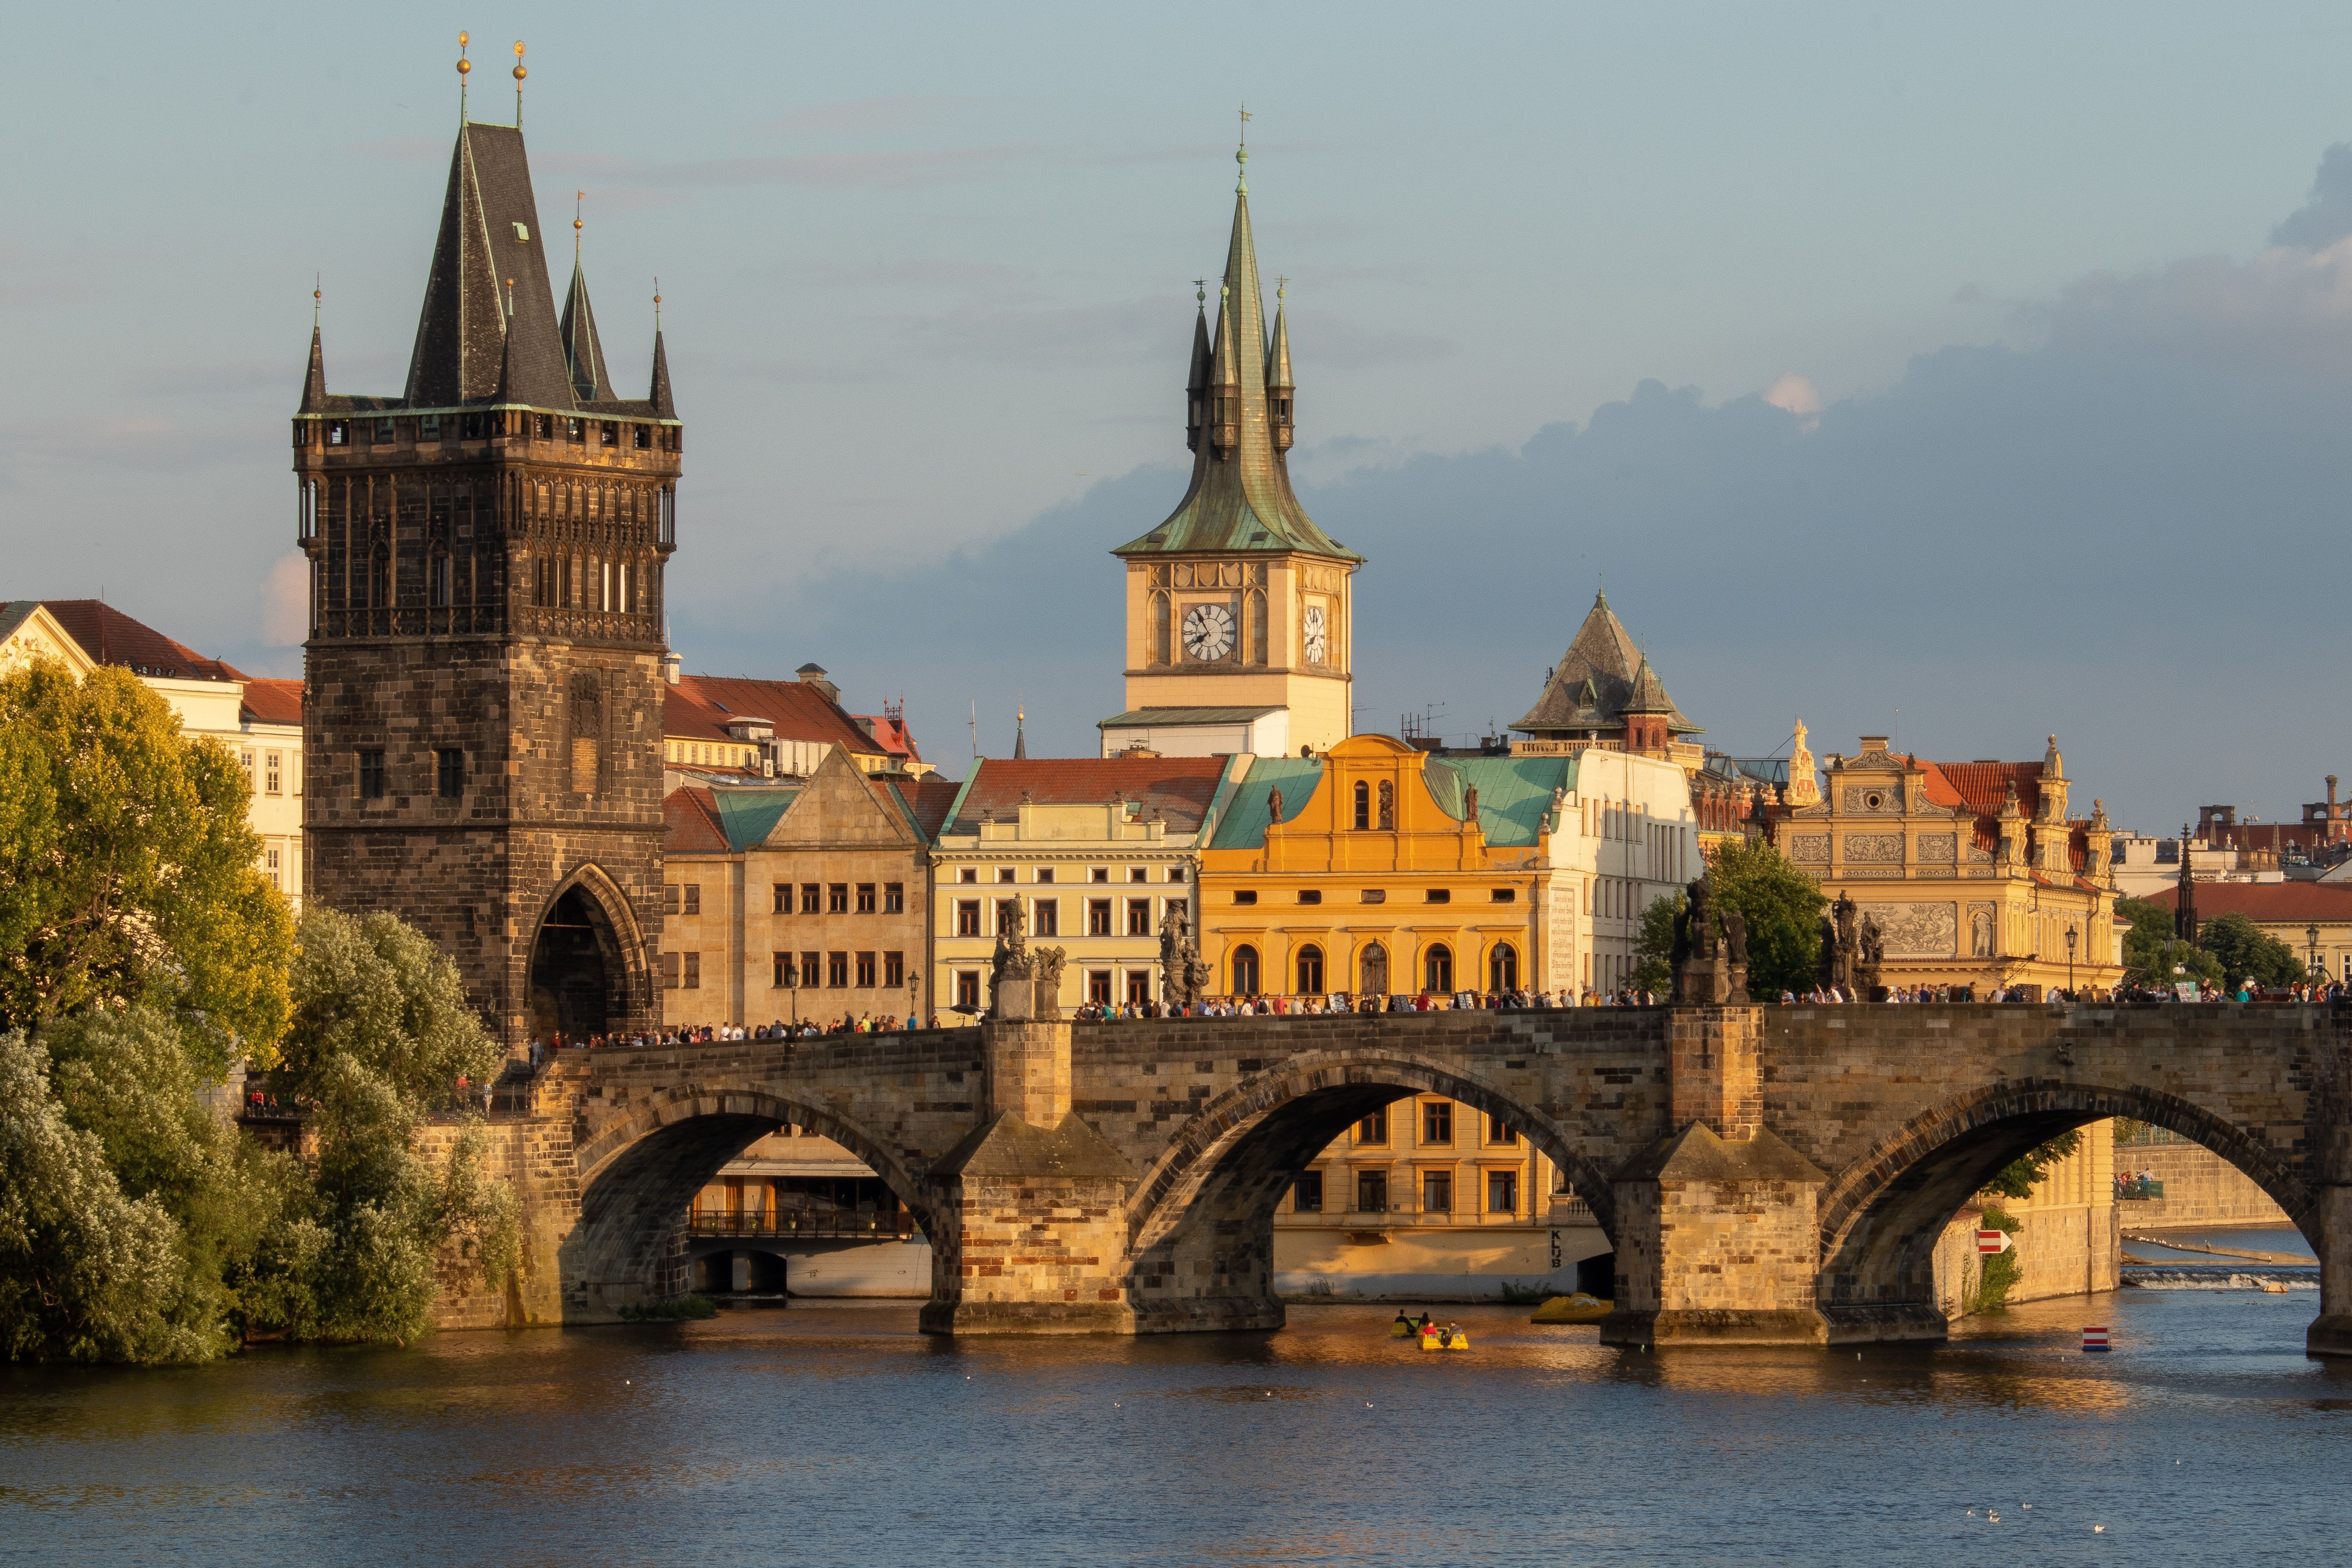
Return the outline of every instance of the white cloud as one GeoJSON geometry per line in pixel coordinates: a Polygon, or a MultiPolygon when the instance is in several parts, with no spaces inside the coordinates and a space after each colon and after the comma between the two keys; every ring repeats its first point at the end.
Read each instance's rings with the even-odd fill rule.
{"type": "Polygon", "coordinates": [[[264,575],[261,585],[263,642],[273,647],[291,647],[303,642],[307,626],[308,596],[306,558],[300,552],[289,552],[277,560],[264,575]]]}

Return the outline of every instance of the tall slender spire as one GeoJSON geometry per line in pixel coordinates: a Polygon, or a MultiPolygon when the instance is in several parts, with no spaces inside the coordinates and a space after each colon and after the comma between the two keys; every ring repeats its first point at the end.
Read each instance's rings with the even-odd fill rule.
{"type": "Polygon", "coordinates": [[[1026,760],[1025,739],[1025,711],[1017,706],[1016,710],[1016,741],[1013,754],[1013,760],[1026,760]]]}
{"type": "Polygon", "coordinates": [[[406,401],[417,407],[443,407],[499,396],[543,408],[569,409],[577,403],[570,381],[522,137],[514,128],[470,123],[460,130],[456,142],[405,391],[406,401]],[[515,280],[509,307],[506,279],[515,280]]]}
{"type": "Polygon", "coordinates": [[[321,411],[326,405],[327,392],[324,373],[320,314],[323,289],[314,282],[314,322],[303,394],[299,412],[310,413],[321,411]]]}
{"type": "Polygon", "coordinates": [[[656,278],[653,299],[656,328],[649,397],[656,418],[673,419],[677,418],[660,321],[661,297],[656,278]]]}
{"type": "Polygon", "coordinates": [[[575,396],[583,403],[610,401],[616,397],[608,377],[592,309],[582,255],[582,231],[584,224],[576,203],[585,198],[584,192],[575,194],[575,263],[559,325],[568,377],[575,396]]]}
{"type": "Polygon", "coordinates": [[[1273,444],[1278,452],[1286,452],[1294,439],[1294,391],[1285,304],[1287,278],[1278,279],[1276,313],[1272,343],[1266,361],[1268,411],[1273,444]]]}
{"type": "MultiPolygon", "coordinates": [[[[1268,342],[1245,179],[1237,181],[1227,261],[1221,282],[1219,318],[1209,338],[1202,428],[1207,439],[1190,439],[1196,459],[1188,492],[1176,510],[1161,525],[1113,552],[1123,555],[1177,551],[1296,551],[1351,562],[1362,558],[1328,536],[1310,520],[1294,493],[1286,468],[1289,388],[1282,388],[1284,437],[1276,439],[1275,412],[1269,405],[1269,376],[1277,374],[1287,383],[1290,360],[1286,328],[1276,345],[1268,342]]],[[[1196,322],[1195,363],[1200,360],[1204,330],[1196,322]]],[[[1244,144],[1234,154],[1244,176],[1248,153],[1244,144]]]]}
{"type": "Polygon", "coordinates": [[[1205,279],[1196,279],[1196,320],[1187,385],[1187,449],[1198,452],[1207,414],[1206,401],[1211,368],[1212,351],[1205,316],[1205,279]]]}

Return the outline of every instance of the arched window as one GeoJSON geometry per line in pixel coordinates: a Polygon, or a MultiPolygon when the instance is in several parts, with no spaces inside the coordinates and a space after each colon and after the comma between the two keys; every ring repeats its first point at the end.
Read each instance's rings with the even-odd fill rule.
{"type": "Polygon", "coordinates": [[[453,567],[452,559],[446,551],[436,548],[428,563],[428,602],[432,608],[446,608],[452,603],[453,567]]]}
{"type": "Polygon", "coordinates": [[[1302,995],[1317,994],[1324,992],[1324,954],[1319,946],[1309,944],[1299,951],[1296,960],[1297,980],[1294,991],[1302,995]]]}
{"type": "Polygon", "coordinates": [[[1150,646],[1147,658],[1152,664],[1164,665],[1171,662],[1171,603],[1169,595],[1164,592],[1152,594],[1150,613],[1150,646]]]}
{"type": "Polygon", "coordinates": [[[1244,944],[1234,948],[1232,957],[1232,991],[1234,995],[1254,996],[1259,994],[1259,954],[1254,946],[1244,944]]]}
{"type": "Polygon", "coordinates": [[[1353,825],[1356,829],[1368,830],[1370,826],[1370,791],[1368,782],[1360,780],[1353,785],[1353,825]]]}
{"type": "Polygon", "coordinates": [[[367,602],[370,608],[388,608],[392,603],[392,576],[390,557],[386,549],[379,544],[371,557],[368,577],[367,602]]]}
{"type": "Polygon", "coordinates": [[[1262,666],[1268,662],[1267,651],[1268,642],[1266,597],[1263,591],[1254,590],[1247,596],[1245,609],[1247,619],[1249,658],[1251,663],[1262,666]]]}
{"type": "Polygon", "coordinates": [[[1497,943],[1490,953],[1487,989],[1496,992],[1515,991],[1518,985],[1518,962],[1515,948],[1508,943],[1497,943]]]}
{"type": "Polygon", "coordinates": [[[1378,827],[1384,831],[1394,830],[1394,786],[1392,781],[1381,780],[1378,786],[1379,811],[1378,816],[1378,827]]]}
{"type": "Polygon", "coordinates": [[[1367,995],[1377,996],[1386,995],[1390,991],[1388,953],[1381,943],[1374,941],[1363,950],[1360,962],[1361,976],[1360,991],[1367,995]]]}
{"type": "Polygon", "coordinates": [[[1443,943],[1432,945],[1427,951],[1424,959],[1423,990],[1434,994],[1449,994],[1454,990],[1453,976],[1453,956],[1449,948],[1443,943]]]}

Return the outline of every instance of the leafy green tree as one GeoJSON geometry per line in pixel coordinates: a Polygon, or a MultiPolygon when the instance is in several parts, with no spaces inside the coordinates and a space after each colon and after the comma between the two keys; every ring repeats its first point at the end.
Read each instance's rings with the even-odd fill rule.
{"type": "Polygon", "coordinates": [[[197,1360],[217,1352],[223,1341],[218,1327],[188,1321],[188,1268],[178,1226],[156,1196],[127,1197],[109,1164],[103,1138],[74,1125],[51,1086],[49,1058],[41,1046],[14,1030],[0,1035],[0,1351],[11,1360],[159,1362],[197,1360]]]}
{"type": "Polygon", "coordinates": [[[2275,987],[2288,985],[2307,978],[2307,961],[2284,942],[2267,933],[2243,914],[2231,913],[2200,923],[2199,943],[2222,969],[2224,988],[2233,990],[2249,978],[2259,985],[2275,987]]]}
{"type": "Polygon", "coordinates": [[[1671,960],[1674,940],[1674,924],[1688,900],[1680,892],[1654,899],[1643,912],[1641,931],[1635,945],[1637,963],[1629,979],[1634,988],[1664,995],[1672,989],[1671,960]]]}
{"type": "Polygon", "coordinates": [[[1750,996],[1761,1000],[1776,1000],[1783,990],[1801,993],[1815,984],[1819,955],[1819,924],[1826,901],[1818,883],[1762,841],[1740,839],[1721,845],[1709,861],[1708,873],[1716,898],[1740,910],[1746,923],[1750,996]]]}
{"type": "Polygon", "coordinates": [[[2006,1164],[1980,1189],[1980,1193],[2022,1200],[2030,1198],[2034,1186],[2046,1175],[2050,1167],[2076,1152],[2081,1145],[2080,1131],[2070,1131],[2048,1141],[2006,1164]]]}
{"type": "Polygon", "coordinates": [[[0,1027],[26,1028],[93,1006],[153,1005],[173,1015],[199,1072],[215,1078],[239,1054],[268,1059],[287,1023],[290,921],[285,902],[257,868],[261,845],[247,823],[248,787],[238,763],[217,740],[185,738],[167,704],[126,670],[105,666],[77,680],[62,665],[44,660],[0,678],[0,1027]]]}
{"type": "Polygon", "coordinates": [[[2194,980],[2218,987],[2223,981],[2222,968],[2211,954],[2174,937],[2173,911],[2156,901],[2143,899],[2121,899],[2116,904],[2116,913],[2131,923],[2122,944],[2126,984],[2168,987],[2180,980],[2194,980]]]}
{"type": "Polygon", "coordinates": [[[386,911],[356,918],[314,904],[302,916],[292,974],[293,1024],[283,1048],[286,1073],[300,1095],[333,1093],[338,1063],[350,1063],[410,1103],[438,1100],[462,1075],[478,1083],[497,1066],[501,1052],[483,1030],[455,963],[419,931],[386,911]]]}

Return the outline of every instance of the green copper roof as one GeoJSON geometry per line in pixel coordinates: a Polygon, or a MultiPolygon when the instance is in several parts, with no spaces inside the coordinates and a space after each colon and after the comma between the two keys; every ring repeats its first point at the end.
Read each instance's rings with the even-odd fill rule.
{"type": "Polygon", "coordinates": [[[1319,783],[1324,764],[1320,760],[1292,758],[1266,758],[1256,761],[1235,789],[1214,832],[1213,848],[1246,848],[1262,847],[1270,820],[1270,792],[1278,786],[1284,794],[1284,820],[1296,819],[1319,783]]]}
{"type": "Polygon", "coordinates": [[[794,788],[719,789],[712,791],[715,809],[731,850],[739,852],[763,842],[800,792],[794,788]]]}
{"type": "Polygon", "coordinates": [[[1540,842],[1542,820],[1556,790],[1575,789],[1579,757],[1489,757],[1433,758],[1424,774],[1432,794],[1443,809],[1459,820],[1464,816],[1465,786],[1475,786],[1479,794],[1479,825],[1488,845],[1496,847],[1534,847],[1540,842]]]}
{"type": "MultiPolygon", "coordinates": [[[[1269,347],[1245,188],[1238,194],[1205,396],[1209,400],[1189,489],[1174,512],[1156,529],[1112,552],[1120,556],[1178,552],[1297,552],[1356,563],[1364,558],[1330,538],[1307,516],[1292,489],[1285,453],[1274,445],[1266,384],[1269,347]],[[1217,426],[1214,405],[1221,397],[1234,400],[1238,445],[1222,449],[1213,438],[1217,426]]],[[[1280,374],[1289,380],[1287,331],[1281,341],[1280,374]]]]}

